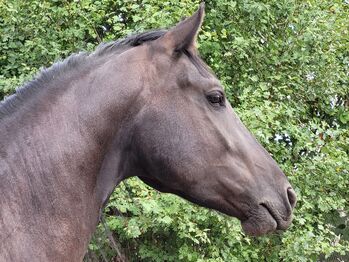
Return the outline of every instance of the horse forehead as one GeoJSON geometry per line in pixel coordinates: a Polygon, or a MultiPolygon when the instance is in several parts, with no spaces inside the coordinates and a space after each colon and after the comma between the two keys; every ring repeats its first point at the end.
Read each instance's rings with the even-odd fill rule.
{"type": "Polygon", "coordinates": [[[174,57],[170,55],[159,47],[150,44],[144,49],[140,49],[139,52],[145,52],[147,59],[146,59],[148,63],[144,63],[145,69],[148,73],[152,71],[156,76],[161,76],[167,80],[171,79],[177,82],[188,84],[198,85],[198,84],[207,86],[205,87],[210,87],[214,86],[221,87],[220,82],[214,74],[209,68],[204,61],[197,57],[196,61],[202,65],[197,65],[192,61],[184,54],[180,55],[179,59],[174,57]],[[205,71],[204,73],[201,71],[205,71]]]}
{"type": "Polygon", "coordinates": [[[190,84],[195,86],[200,85],[204,88],[211,88],[216,87],[221,88],[221,86],[220,82],[216,77],[215,75],[210,72],[205,72],[205,74],[199,71],[201,70],[197,68],[196,69],[195,65],[192,65],[191,70],[186,70],[185,73],[189,83],[190,84]]]}

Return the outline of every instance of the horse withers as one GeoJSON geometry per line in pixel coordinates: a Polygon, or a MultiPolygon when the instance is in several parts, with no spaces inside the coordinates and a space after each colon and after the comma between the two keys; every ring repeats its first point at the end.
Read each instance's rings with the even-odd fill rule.
{"type": "Polygon", "coordinates": [[[296,202],[296,196],[286,177],[272,158],[243,125],[226,99],[223,88],[215,76],[199,57],[195,44],[197,35],[204,16],[204,8],[202,4],[195,14],[168,30],[153,31],[131,36],[125,39],[99,46],[95,52],[76,54],[48,68],[2,103],[0,109],[0,261],[81,261],[98,222],[100,212],[115,187],[124,179],[136,176],[159,191],[176,194],[192,202],[238,218],[247,234],[257,236],[287,228],[291,222],[292,211],[296,202]]]}

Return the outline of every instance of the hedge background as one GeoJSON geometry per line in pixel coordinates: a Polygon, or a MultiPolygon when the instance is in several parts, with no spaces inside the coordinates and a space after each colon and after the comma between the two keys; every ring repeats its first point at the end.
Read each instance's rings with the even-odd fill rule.
{"type": "MultiPolygon", "coordinates": [[[[206,2],[206,18],[199,37],[201,54],[222,81],[230,101],[242,120],[274,157],[288,176],[298,195],[298,202],[292,227],[286,232],[260,238],[251,238],[244,235],[237,220],[193,205],[173,195],[157,193],[135,178],[122,183],[113,194],[105,212],[105,220],[114,237],[117,248],[109,241],[104,226],[100,225],[89,247],[90,251],[85,260],[101,259],[110,260],[122,256],[132,261],[315,261],[338,258],[349,259],[349,159],[349,1],[345,0],[267,0],[260,1],[248,0],[214,0],[206,2]]],[[[47,67],[56,61],[80,50],[93,50],[100,42],[114,40],[132,33],[154,28],[169,27],[196,10],[199,1],[113,0],[94,1],[90,0],[71,1],[55,0],[48,1],[36,0],[0,0],[0,99],[14,91],[16,87],[32,77],[42,66],[47,67]]]]}

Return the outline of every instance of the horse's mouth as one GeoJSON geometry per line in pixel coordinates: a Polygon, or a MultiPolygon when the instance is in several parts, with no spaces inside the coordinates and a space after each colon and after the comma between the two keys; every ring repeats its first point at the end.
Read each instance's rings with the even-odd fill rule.
{"type": "Polygon", "coordinates": [[[284,230],[288,228],[292,221],[292,215],[290,214],[289,216],[285,217],[283,216],[268,204],[262,203],[263,204],[259,204],[266,209],[270,215],[275,221],[277,224],[277,230],[284,230]]]}
{"type": "Polygon", "coordinates": [[[280,218],[277,216],[275,211],[269,206],[267,205],[269,204],[261,203],[260,206],[261,206],[265,209],[266,209],[270,216],[273,218],[277,225],[276,229],[281,229],[280,226],[281,222],[280,224],[280,218]]]}
{"type": "Polygon", "coordinates": [[[274,232],[278,230],[284,230],[288,228],[292,220],[291,216],[286,220],[279,214],[277,210],[270,205],[266,203],[261,203],[259,208],[257,212],[253,212],[246,220],[242,220],[241,222],[243,229],[247,235],[255,236],[259,236],[274,232]]]}

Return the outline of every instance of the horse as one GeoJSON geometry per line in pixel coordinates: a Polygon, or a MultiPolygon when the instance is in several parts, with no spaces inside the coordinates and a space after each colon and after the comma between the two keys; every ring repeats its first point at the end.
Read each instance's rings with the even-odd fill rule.
{"type": "Polygon", "coordinates": [[[0,104],[0,261],[82,261],[90,239],[97,226],[102,209],[116,186],[125,179],[136,176],[156,190],[177,195],[203,207],[209,208],[239,219],[246,234],[256,236],[287,229],[291,223],[293,210],[296,203],[296,195],[285,175],[271,156],[257,141],[235,114],[225,95],[224,90],[218,79],[200,57],[196,46],[198,33],[204,18],[204,4],[193,15],[167,30],[155,30],[129,36],[124,39],[100,45],[91,53],[78,53],[52,65],[0,104]]]}

